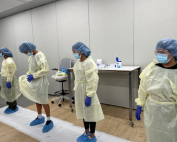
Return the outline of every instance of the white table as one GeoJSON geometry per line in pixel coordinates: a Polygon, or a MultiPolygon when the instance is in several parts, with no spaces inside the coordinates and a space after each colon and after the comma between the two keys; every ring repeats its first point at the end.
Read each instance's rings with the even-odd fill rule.
{"type": "MultiPolygon", "coordinates": [[[[139,80],[140,71],[141,67],[139,66],[122,66],[122,68],[98,68],[99,73],[111,73],[115,72],[113,73],[117,72],[115,73],[122,72],[128,72],[129,74],[129,116],[130,124],[133,128],[134,124],[132,120],[132,100],[133,102],[132,98],[133,100],[132,95],[133,97],[132,90],[132,72],[137,71],[138,71],[138,86],[140,83],[140,78],[139,80]]],[[[69,93],[70,103],[70,107],[71,111],[73,111],[72,104],[72,98],[73,94],[72,96],[71,81],[71,72],[73,72],[73,68],[69,68],[68,71],[68,81],[69,93]]]]}

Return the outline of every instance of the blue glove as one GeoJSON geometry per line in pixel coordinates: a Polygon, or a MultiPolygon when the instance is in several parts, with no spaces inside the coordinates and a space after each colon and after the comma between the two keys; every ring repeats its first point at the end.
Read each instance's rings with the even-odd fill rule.
{"type": "Polygon", "coordinates": [[[6,87],[10,89],[11,87],[11,82],[7,82],[6,86],[8,86],[6,87]]]}
{"type": "Polygon", "coordinates": [[[66,73],[67,75],[68,73],[68,72],[66,68],[62,68],[62,70],[61,71],[66,73]]]}
{"type": "Polygon", "coordinates": [[[85,101],[85,104],[87,107],[91,105],[91,97],[88,97],[88,95],[85,101]]]}
{"type": "Polygon", "coordinates": [[[140,116],[142,107],[141,106],[137,106],[136,115],[135,115],[137,120],[139,120],[137,121],[141,120],[140,116]]]}
{"type": "Polygon", "coordinates": [[[27,81],[30,82],[34,79],[33,76],[34,75],[28,75],[27,81]]]}

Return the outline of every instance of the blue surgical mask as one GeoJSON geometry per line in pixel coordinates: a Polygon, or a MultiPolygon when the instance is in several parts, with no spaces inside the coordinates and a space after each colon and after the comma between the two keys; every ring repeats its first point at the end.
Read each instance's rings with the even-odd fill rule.
{"type": "Polygon", "coordinates": [[[1,54],[3,53],[0,53],[0,57],[5,57],[1,54]]]}
{"type": "Polygon", "coordinates": [[[80,53],[75,53],[73,54],[76,59],[80,59],[81,57],[82,56],[78,54],[80,53]]]}
{"type": "Polygon", "coordinates": [[[171,59],[172,58],[168,59],[168,54],[162,54],[158,53],[157,56],[157,61],[162,64],[164,64],[168,63],[171,59]]]}
{"type": "Polygon", "coordinates": [[[33,55],[33,51],[32,53],[28,52],[27,55],[28,56],[32,56],[33,55]]]}

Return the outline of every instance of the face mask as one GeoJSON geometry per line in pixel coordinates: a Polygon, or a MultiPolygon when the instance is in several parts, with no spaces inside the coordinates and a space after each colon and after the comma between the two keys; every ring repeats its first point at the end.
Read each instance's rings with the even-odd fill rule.
{"type": "Polygon", "coordinates": [[[32,56],[33,55],[33,51],[32,53],[28,52],[27,55],[28,56],[32,56]]]}
{"type": "Polygon", "coordinates": [[[76,59],[80,59],[81,57],[82,56],[78,54],[80,53],[75,53],[73,54],[76,59]]]}
{"type": "Polygon", "coordinates": [[[3,53],[0,53],[0,57],[5,57],[1,54],[3,53]]]}
{"type": "Polygon", "coordinates": [[[169,62],[172,58],[172,56],[169,60],[168,58],[168,54],[162,54],[158,53],[157,55],[157,59],[159,63],[165,64],[169,62]]]}

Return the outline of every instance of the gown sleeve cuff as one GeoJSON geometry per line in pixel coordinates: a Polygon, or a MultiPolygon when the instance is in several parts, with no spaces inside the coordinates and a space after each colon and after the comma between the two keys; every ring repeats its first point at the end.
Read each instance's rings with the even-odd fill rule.
{"type": "Polygon", "coordinates": [[[139,107],[140,105],[142,108],[145,104],[145,102],[141,101],[140,98],[136,98],[138,99],[135,99],[135,101],[139,107]]]}

